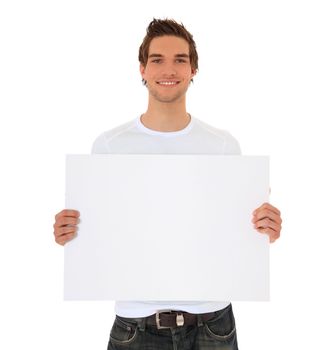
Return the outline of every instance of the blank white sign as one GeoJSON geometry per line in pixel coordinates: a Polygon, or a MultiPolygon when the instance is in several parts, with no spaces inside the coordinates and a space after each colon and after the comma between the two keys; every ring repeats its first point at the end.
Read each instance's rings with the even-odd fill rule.
{"type": "Polygon", "coordinates": [[[97,155],[68,155],[66,165],[66,208],[80,210],[80,223],[77,237],[65,245],[65,263],[64,300],[134,300],[179,301],[206,300],[210,301],[237,300],[269,300],[269,245],[267,236],[256,231],[251,221],[253,211],[263,203],[268,201],[269,189],[269,158],[264,156],[189,155],[156,155],[103,154],[97,155]]]}

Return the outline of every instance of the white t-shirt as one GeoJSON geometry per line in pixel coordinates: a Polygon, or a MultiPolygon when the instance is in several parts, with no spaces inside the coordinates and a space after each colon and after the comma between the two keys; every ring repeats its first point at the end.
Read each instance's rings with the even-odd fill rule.
{"type": "MultiPolygon", "coordinates": [[[[92,148],[92,154],[104,154],[108,153],[117,154],[216,154],[241,155],[240,145],[237,141],[231,134],[226,131],[217,129],[191,116],[189,124],[182,130],[171,132],[166,132],[156,131],[148,128],[143,125],[139,116],[135,119],[103,133],[95,141],[92,148]]],[[[143,317],[151,315],[160,310],[166,309],[173,310],[181,310],[192,313],[205,313],[219,310],[229,305],[228,301],[209,302],[207,301],[141,301],[116,301],[115,306],[115,311],[117,315],[124,317],[143,317]]],[[[174,283],[172,280],[168,283],[174,283]]]]}

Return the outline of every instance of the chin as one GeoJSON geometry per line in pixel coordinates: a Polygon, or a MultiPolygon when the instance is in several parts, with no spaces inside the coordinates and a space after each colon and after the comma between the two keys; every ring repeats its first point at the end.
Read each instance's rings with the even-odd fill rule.
{"type": "Polygon", "coordinates": [[[162,96],[154,95],[153,97],[158,101],[164,103],[172,103],[177,101],[183,98],[184,95],[172,96],[162,96]]]}
{"type": "Polygon", "coordinates": [[[156,90],[148,89],[149,92],[152,97],[156,100],[160,102],[166,103],[170,103],[175,102],[184,98],[185,95],[187,90],[178,92],[179,93],[175,93],[175,95],[169,94],[164,94],[160,93],[156,90]]]}

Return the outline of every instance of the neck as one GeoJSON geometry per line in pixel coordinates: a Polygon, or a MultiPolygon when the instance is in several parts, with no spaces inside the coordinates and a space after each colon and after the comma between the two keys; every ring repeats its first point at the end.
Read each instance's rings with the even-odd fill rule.
{"type": "Polygon", "coordinates": [[[187,113],[185,103],[159,103],[157,104],[149,103],[147,110],[141,117],[141,121],[143,125],[150,129],[158,131],[167,132],[171,132],[178,131],[183,129],[189,124],[190,120],[190,115],[187,113]]]}

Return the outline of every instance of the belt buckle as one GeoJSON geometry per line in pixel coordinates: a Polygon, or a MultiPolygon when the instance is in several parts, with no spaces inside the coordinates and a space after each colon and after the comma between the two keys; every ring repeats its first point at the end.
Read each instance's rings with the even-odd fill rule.
{"type": "MultiPolygon", "coordinates": [[[[156,323],[157,329],[165,329],[170,328],[172,327],[161,326],[160,323],[160,313],[164,313],[167,312],[172,313],[172,310],[161,310],[157,312],[156,313],[156,323]]],[[[184,317],[182,313],[177,313],[176,320],[176,324],[179,328],[180,327],[184,325],[184,317]]]]}
{"type": "Polygon", "coordinates": [[[176,317],[176,323],[178,327],[180,327],[184,325],[184,317],[182,313],[180,314],[178,313],[176,317]]]}

